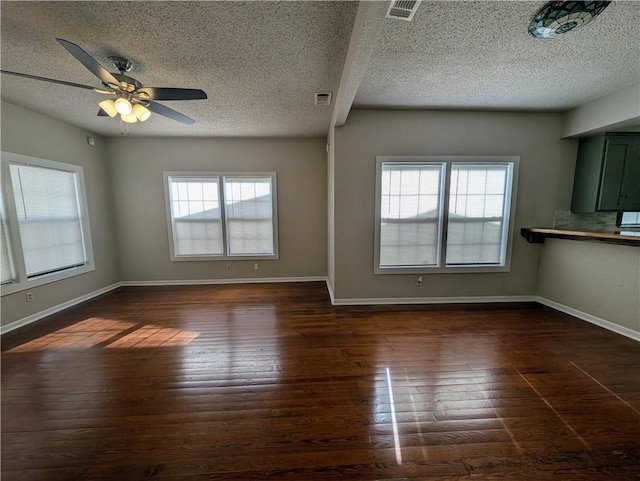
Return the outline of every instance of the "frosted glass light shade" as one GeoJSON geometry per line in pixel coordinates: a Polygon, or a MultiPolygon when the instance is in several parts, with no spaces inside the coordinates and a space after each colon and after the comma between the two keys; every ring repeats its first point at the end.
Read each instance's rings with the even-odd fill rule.
{"type": "Polygon", "coordinates": [[[115,107],[118,113],[122,114],[123,115],[130,115],[132,112],[132,106],[128,99],[121,97],[115,100],[115,107]]]}
{"type": "Polygon", "coordinates": [[[99,103],[99,107],[112,118],[116,116],[118,113],[114,101],[110,99],[103,101],[99,103]]]}
{"type": "Polygon", "coordinates": [[[121,115],[121,118],[124,122],[129,123],[135,123],[139,120],[137,118],[134,114],[130,114],[128,115],[121,115]]]}
{"type": "Polygon", "coordinates": [[[136,116],[138,120],[142,122],[147,120],[150,116],[151,112],[145,107],[144,106],[139,104],[134,104],[133,107],[132,113],[136,116]]]}

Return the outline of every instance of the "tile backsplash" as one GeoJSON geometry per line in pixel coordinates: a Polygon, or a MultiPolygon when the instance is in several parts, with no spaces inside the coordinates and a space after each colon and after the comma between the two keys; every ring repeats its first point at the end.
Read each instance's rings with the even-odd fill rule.
{"type": "Polygon", "coordinates": [[[617,212],[604,212],[584,214],[576,214],[569,211],[555,211],[554,218],[554,228],[559,229],[585,231],[602,232],[617,231],[616,222],[617,212]]]}

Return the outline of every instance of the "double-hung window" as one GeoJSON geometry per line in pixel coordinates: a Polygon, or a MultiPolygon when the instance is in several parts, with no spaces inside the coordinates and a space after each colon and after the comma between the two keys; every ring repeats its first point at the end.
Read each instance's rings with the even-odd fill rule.
{"type": "Polygon", "coordinates": [[[435,157],[378,157],[376,183],[375,273],[452,272],[505,271],[509,269],[510,239],[513,228],[514,190],[517,172],[517,158],[435,157]]]}
{"type": "Polygon", "coordinates": [[[250,258],[255,259],[274,259],[278,258],[276,173],[244,174],[226,174],[204,173],[191,174],[165,172],[165,183],[167,198],[167,208],[172,260],[209,260],[250,258]]]}
{"type": "Polygon", "coordinates": [[[1,256],[1,278],[4,294],[59,280],[93,270],[93,258],[82,166],[39,159],[17,154],[2,152],[2,207],[0,211],[2,230],[0,239],[2,243],[1,256]]]}

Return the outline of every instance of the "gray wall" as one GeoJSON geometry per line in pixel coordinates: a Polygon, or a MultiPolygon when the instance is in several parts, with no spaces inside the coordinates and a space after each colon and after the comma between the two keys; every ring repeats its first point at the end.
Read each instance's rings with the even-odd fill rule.
{"type": "Polygon", "coordinates": [[[337,129],[327,155],[324,139],[192,139],[102,138],[60,121],[2,102],[2,150],[84,166],[96,266],[96,271],[31,289],[36,300],[26,303],[23,291],[2,297],[2,326],[112,285],[119,281],[145,281],[322,276],[329,275],[337,299],[362,299],[539,295],[547,299],[640,332],[640,252],[637,248],[548,239],[543,246],[528,244],[519,235],[520,226],[552,226],[554,210],[568,210],[576,149],[575,140],[562,140],[562,115],[521,113],[352,111],[345,126],[337,129]],[[423,286],[416,287],[414,275],[373,275],[375,157],[379,155],[516,155],[521,157],[516,210],[516,228],[511,272],[491,274],[437,274],[425,276],[423,286]],[[260,271],[253,271],[252,262],[236,261],[231,272],[224,270],[224,262],[170,262],[162,171],[187,171],[274,171],[278,172],[280,260],[260,261],[260,271]],[[88,146],[86,136],[96,136],[96,147],[88,146]]]}
{"type": "Polygon", "coordinates": [[[566,112],[563,137],[577,136],[581,137],[590,133],[616,130],[633,131],[640,131],[640,82],[631,86],[595,100],[566,112]]]}
{"type": "Polygon", "coordinates": [[[630,329],[640,333],[640,248],[633,246],[610,245],[601,243],[551,239],[547,239],[542,250],[539,269],[539,277],[537,291],[539,296],[630,329]]]}
{"type": "Polygon", "coordinates": [[[1,324],[5,325],[55,306],[109,286],[119,281],[115,243],[115,226],[113,214],[108,165],[104,153],[104,139],[89,132],[40,114],[22,108],[3,101],[1,107],[1,150],[44,159],[79,165],[83,166],[86,188],[96,269],[91,272],[30,289],[34,295],[34,301],[27,304],[24,292],[19,292],[3,296],[1,302],[1,324]],[[87,144],[87,136],[96,137],[96,145],[92,147],[87,144]]]}
{"type": "Polygon", "coordinates": [[[373,299],[419,297],[450,297],[534,295],[536,291],[539,246],[529,244],[518,234],[521,226],[551,226],[555,209],[568,209],[570,199],[577,144],[576,140],[561,140],[564,118],[559,114],[415,111],[391,111],[357,110],[351,112],[345,126],[336,129],[335,151],[335,295],[337,299],[373,299]],[[511,273],[438,274],[426,275],[422,286],[415,286],[415,275],[373,275],[374,243],[374,191],[376,155],[492,155],[521,157],[516,208],[511,273]]]}
{"type": "Polygon", "coordinates": [[[107,142],[107,150],[111,165],[113,180],[114,206],[118,227],[118,249],[122,281],[151,281],[325,276],[327,267],[326,247],[327,243],[327,185],[325,139],[214,139],[110,138],[107,142]],[[232,271],[225,270],[226,262],[205,261],[201,262],[170,261],[169,242],[162,171],[213,172],[277,172],[280,260],[259,261],[259,271],[253,270],[253,261],[231,261],[232,271]]]}

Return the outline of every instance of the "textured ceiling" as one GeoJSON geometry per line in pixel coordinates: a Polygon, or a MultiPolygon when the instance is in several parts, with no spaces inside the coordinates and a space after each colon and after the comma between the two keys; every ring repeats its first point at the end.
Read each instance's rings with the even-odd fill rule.
{"type": "MultiPolygon", "coordinates": [[[[334,106],[313,106],[313,93],[328,90],[336,94],[344,68],[359,68],[354,105],[361,108],[419,108],[564,111],[640,81],[640,1],[614,1],[597,19],[585,27],[555,39],[540,40],[529,36],[526,25],[545,1],[423,1],[411,23],[381,18],[371,46],[369,58],[346,60],[348,45],[364,41],[357,33],[351,38],[358,2],[342,1],[261,1],[185,2],[179,1],[1,2],[1,69],[97,86],[101,83],[54,40],[56,36],[78,44],[111,71],[108,55],[125,56],[135,63],[130,75],[149,87],[201,88],[208,94],[208,101],[160,102],[197,120],[191,127],[154,114],[147,122],[129,126],[130,135],[193,136],[297,136],[326,135],[334,106]]],[[[120,135],[121,123],[115,119],[96,117],[97,103],[105,97],[92,91],[2,75],[2,99],[105,135],[120,135]]]]}
{"type": "Polygon", "coordinates": [[[412,22],[387,21],[382,24],[377,42],[354,102],[354,106],[382,108],[422,108],[563,111],[640,82],[640,1],[613,1],[600,16],[582,28],[552,39],[536,39],[528,33],[527,26],[544,1],[425,1],[420,6],[412,22]]]}
{"type": "MultiPolygon", "coordinates": [[[[162,103],[197,120],[193,126],[185,125],[154,114],[146,123],[137,123],[129,127],[131,135],[227,136],[302,136],[326,134],[331,115],[331,106],[314,106],[314,91],[337,91],[357,6],[355,2],[21,2],[1,1],[1,64],[4,69],[100,87],[100,82],[54,40],[59,37],[78,44],[104,66],[113,71],[107,56],[118,55],[130,59],[135,65],[129,75],[150,87],[200,88],[208,94],[209,100],[169,102],[162,103]]],[[[97,116],[97,102],[105,98],[92,91],[2,75],[2,99],[105,135],[120,135],[120,121],[97,116]]]]}

